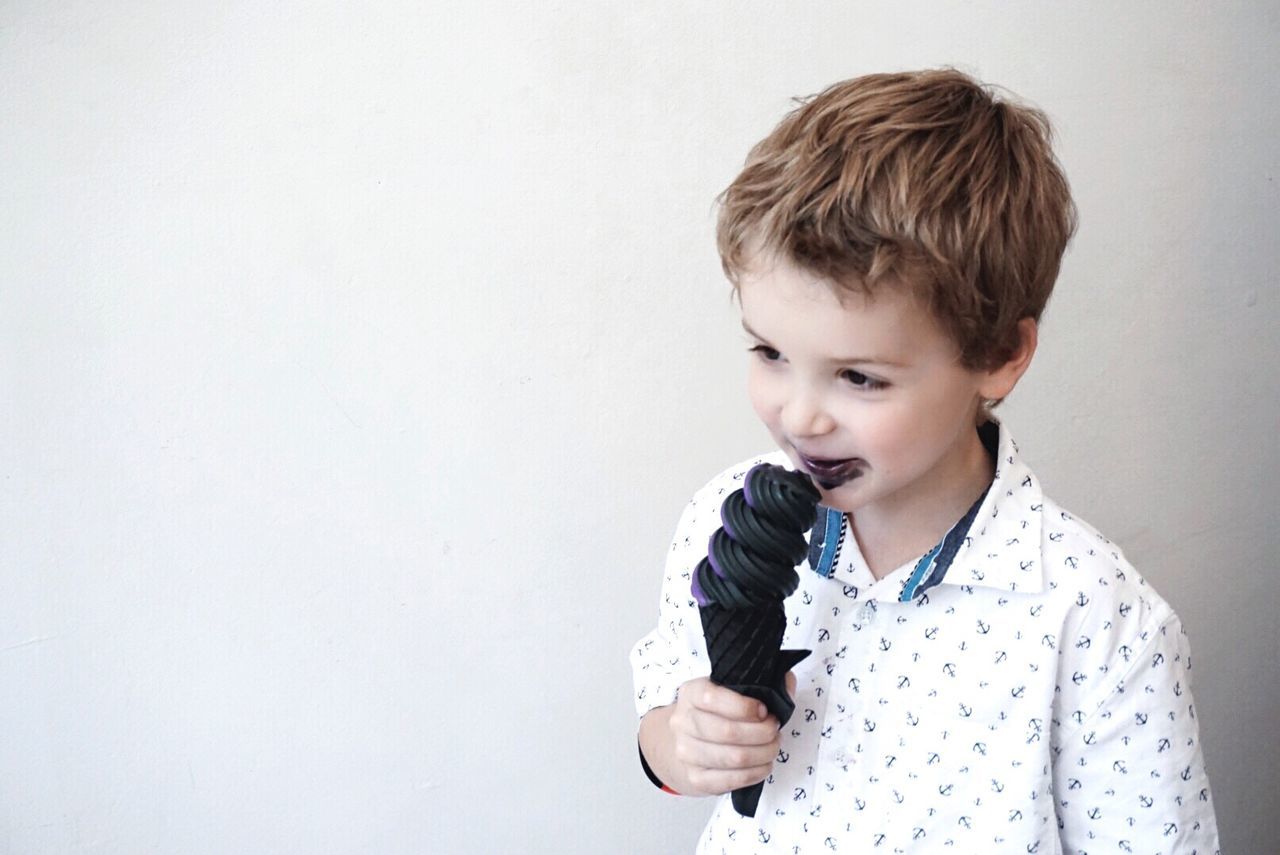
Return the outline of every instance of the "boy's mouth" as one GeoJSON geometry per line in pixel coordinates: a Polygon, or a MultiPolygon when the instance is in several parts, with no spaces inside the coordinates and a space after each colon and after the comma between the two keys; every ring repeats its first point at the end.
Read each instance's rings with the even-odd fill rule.
{"type": "Polygon", "coordinates": [[[824,489],[832,490],[862,475],[866,464],[861,458],[836,459],[811,457],[797,452],[803,469],[824,489]]]}

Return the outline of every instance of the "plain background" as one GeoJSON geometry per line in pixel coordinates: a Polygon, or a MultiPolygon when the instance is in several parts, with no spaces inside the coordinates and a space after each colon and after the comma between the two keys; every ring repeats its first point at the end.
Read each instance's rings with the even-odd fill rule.
{"type": "Polygon", "coordinates": [[[744,401],[742,341],[713,248],[713,198],[795,97],[859,73],[950,64],[1007,87],[1051,114],[1083,219],[1051,303],[1034,366],[1002,412],[1050,495],[1108,534],[1183,616],[1195,649],[1195,689],[1226,852],[1269,853],[1280,838],[1278,672],[1280,417],[1276,220],[1280,13],[1275,3],[675,3],[2,2],[0,6],[0,853],[658,853],[690,851],[711,803],[664,797],[638,771],[627,651],[653,622],[666,542],[687,496],[720,468],[769,445],[744,401]]]}

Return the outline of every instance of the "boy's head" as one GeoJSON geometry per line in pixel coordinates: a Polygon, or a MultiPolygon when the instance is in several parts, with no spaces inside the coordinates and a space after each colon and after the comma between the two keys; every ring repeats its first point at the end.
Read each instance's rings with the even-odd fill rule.
{"type": "Polygon", "coordinates": [[[908,291],[956,345],[963,367],[988,370],[1008,361],[1018,349],[1021,319],[1038,320],[1051,292],[1076,216],[1067,181],[1051,150],[1049,122],[1040,111],[998,99],[972,78],[953,70],[868,75],[837,84],[801,104],[752,150],[743,171],[722,195],[717,238],[723,265],[735,287],[753,266],[779,260],[815,275],[838,290],[872,297],[885,288],[908,291]]]}

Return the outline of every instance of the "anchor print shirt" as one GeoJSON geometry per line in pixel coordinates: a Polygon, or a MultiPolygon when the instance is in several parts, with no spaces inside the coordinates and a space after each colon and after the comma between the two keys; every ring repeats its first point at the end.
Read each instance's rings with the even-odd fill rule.
{"type": "MultiPolygon", "coordinates": [[[[980,431],[998,466],[990,489],[934,550],[877,581],[865,564],[843,514],[821,508],[798,589],[785,603],[789,623],[783,646],[813,651],[797,668],[797,704],[754,818],[739,817],[727,796],[721,796],[697,846],[697,853],[1023,853],[1208,855],[1218,852],[1218,835],[1191,693],[1189,645],[1178,617],[1105,537],[1046,498],[1004,427],[990,421],[980,431]]],[[[689,577],[719,523],[719,506],[756,462],[788,463],[781,452],[745,461],[721,474],[695,495],[682,516],[666,564],[657,626],[631,650],[637,713],[672,703],[681,683],[710,671],[689,577]]]]}

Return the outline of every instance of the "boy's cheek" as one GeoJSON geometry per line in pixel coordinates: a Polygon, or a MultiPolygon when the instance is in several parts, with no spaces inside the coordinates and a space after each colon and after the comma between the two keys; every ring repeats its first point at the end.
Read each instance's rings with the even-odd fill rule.
{"type": "Polygon", "coordinates": [[[778,396],[767,381],[749,374],[748,383],[748,396],[754,411],[759,419],[774,432],[776,420],[776,415],[780,408],[780,404],[775,400],[778,396]]]}

